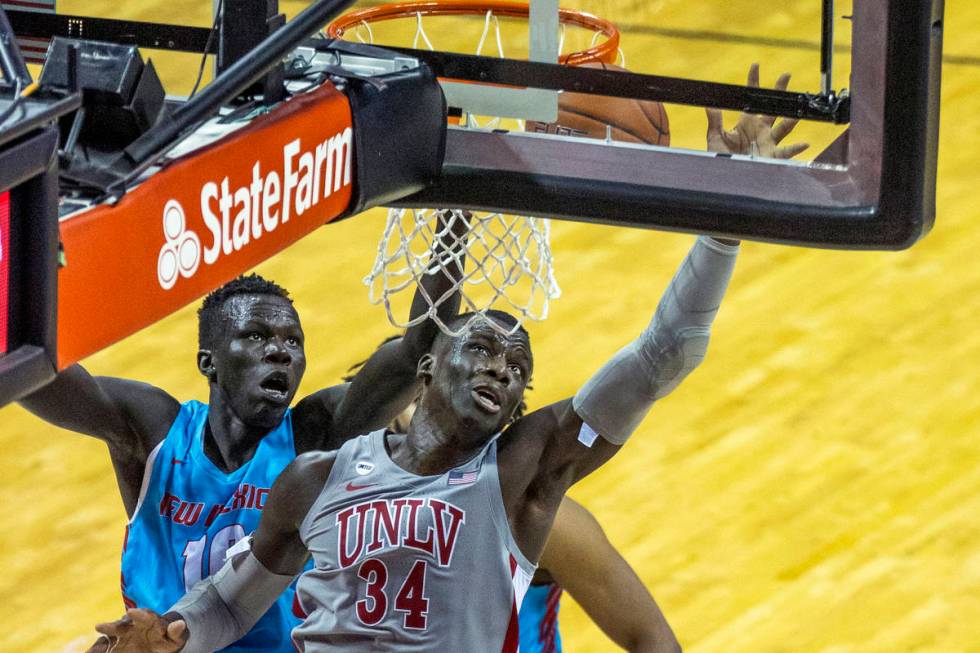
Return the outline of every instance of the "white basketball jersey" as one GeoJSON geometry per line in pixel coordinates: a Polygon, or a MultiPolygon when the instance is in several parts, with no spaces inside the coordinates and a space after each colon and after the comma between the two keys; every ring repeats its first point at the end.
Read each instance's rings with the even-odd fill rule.
{"type": "Polygon", "coordinates": [[[517,613],[535,567],[523,557],[512,537],[503,504],[497,471],[496,440],[491,441],[473,460],[437,476],[417,476],[398,467],[386,453],[383,430],[349,441],[339,450],[330,476],[300,527],[300,535],[313,556],[314,568],[302,576],[296,589],[299,606],[309,617],[293,631],[294,642],[302,653],[325,651],[517,651],[517,613]]]}

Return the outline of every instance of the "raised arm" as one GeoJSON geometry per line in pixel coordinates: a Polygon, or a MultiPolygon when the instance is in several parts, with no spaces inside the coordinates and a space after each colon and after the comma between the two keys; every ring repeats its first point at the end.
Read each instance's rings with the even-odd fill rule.
{"type": "Polygon", "coordinates": [[[178,402],[166,392],[149,384],[111,377],[92,377],[81,365],[73,365],[60,373],[50,383],[20,400],[20,405],[47,422],[62,428],[98,438],[107,443],[116,473],[125,507],[130,516],[135,508],[146,460],[151,450],[164,438],[180,407],[178,402]]]}
{"type": "Polygon", "coordinates": [[[654,599],[630,566],[609,541],[597,520],[581,505],[566,497],[561,504],[539,564],[579,603],[589,616],[614,642],[631,653],[679,653],[681,648],[663,614],[654,599]]]}
{"type": "Polygon", "coordinates": [[[199,582],[164,615],[160,616],[148,610],[130,610],[122,619],[95,627],[103,636],[89,652],[143,653],[150,649],[155,653],[207,653],[224,648],[245,635],[303,569],[308,553],[299,535],[299,527],[327,479],[332,468],[336,453],[311,452],[297,457],[281,474],[272,488],[258,527],[251,538],[251,550],[239,552],[229,558],[218,572],[199,582]]]}
{"type": "MultiPolygon", "coordinates": [[[[775,116],[743,112],[732,129],[725,131],[722,111],[718,109],[706,108],[708,122],[707,137],[707,150],[714,152],[749,155],[765,158],[788,159],[808,149],[809,143],[797,143],[784,146],[779,145],[792,131],[798,123],[798,119],[781,119],[777,125],[775,116]]],[[[760,84],[759,64],[755,63],[750,66],[746,86],[758,88],[760,84]]],[[[787,89],[791,76],[787,71],[776,80],[775,88],[781,91],[787,89]]]]}
{"type": "MultiPolygon", "coordinates": [[[[298,444],[300,451],[319,449],[328,450],[337,448],[347,439],[388,425],[417,395],[419,388],[416,371],[418,361],[431,347],[439,328],[434,320],[427,319],[408,329],[404,336],[386,343],[374,352],[357,373],[350,385],[325,390],[304,399],[297,407],[300,419],[306,419],[304,412],[315,416],[317,424],[330,424],[327,429],[314,426],[305,430],[316,434],[314,438],[298,444]]],[[[452,291],[463,271],[464,256],[458,249],[459,238],[468,226],[468,213],[461,216],[441,221],[440,235],[433,246],[431,273],[424,275],[414,296],[410,314],[410,321],[423,315],[429,310],[430,300],[448,296],[439,304],[437,316],[445,324],[457,314],[460,303],[460,293],[452,291]]]]}
{"type": "Polygon", "coordinates": [[[619,351],[571,398],[536,411],[519,421],[501,438],[500,469],[505,504],[519,543],[526,554],[536,556],[543,545],[542,528],[545,534],[561,498],[570,486],[608,460],[624,444],[655,402],[669,393],[700,363],[706,352],[710,331],[733,270],[739,245],[701,236],[688,254],[666,290],[649,325],[638,338],[619,351]]]}

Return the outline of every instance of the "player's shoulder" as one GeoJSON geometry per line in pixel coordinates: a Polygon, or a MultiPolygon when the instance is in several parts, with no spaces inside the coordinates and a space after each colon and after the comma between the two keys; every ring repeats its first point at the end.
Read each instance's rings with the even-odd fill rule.
{"type": "Polygon", "coordinates": [[[332,470],[338,454],[337,450],[330,451],[310,451],[298,455],[284,471],[283,475],[289,474],[290,481],[306,484],[314,483],[321,485],[326,482],[332,470]]]}
{"type": "Polygon", "coordinates": [[[343,383],[320,390],[301,399],[292,410],[292,420],[294,436],[298,452],[322,449],[330,436],[335,415],[346,394],[350,384],[343,383]]]}
{"type": "Polygon", "coordinates": [[[149,440],[148,444],[154,445],[165,437],[180,412],[182,405],[177,399],[161,388],[145,382],[114,377],[99,376],[95,378],[103,393],[121,409],[130,425],[144,438],[149,440]]]}
{"type": "Polygon", "coordinates": [[[269,519],[280,524],[295,526],[301,522],[319,495],[329,476],[336,458],[336,451],[312,451],[299,455],[285,468],[276,481],[265,511],[271,514],[269,519]]]}
{"type": "Polygon", "coordinates": [[[546,406],[533,411],[515,421],[502,435],[500,439],[500,450],[513,449],[523,449],[530,447],[537,449],[546,447],[551,435],[555,434],[562,428],[563,419],[568,411],[572,410],[570,398],[546,406]]]}
{"type": "Polygon", "coordinates": [[[180,402],[163,389],[147,382],[110,376],[95,376],[94,378],[102,390],[113,399],[129,406],[145,409],[159,407],[176,412],[180,407],[180,402]]]}

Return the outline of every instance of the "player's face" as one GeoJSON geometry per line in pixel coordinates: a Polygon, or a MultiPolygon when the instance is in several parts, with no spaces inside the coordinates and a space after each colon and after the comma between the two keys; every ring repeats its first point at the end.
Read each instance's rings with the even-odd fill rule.
{"type": "Polygon", "coordinates": [[[500,334],[485,319],[474,323],[464,333],[445,344],[433,371],[432,391],[437,392],[461,422],[461,426],[481,441],[498,432],[506,425],[521,402],[532,368],[531,348],[527,336],[520,332],[509,335],[500,334]]]}
{"type": "Polygon", "coordinates": [[[241,420],[252,427],[273,428],[281,421],[296,392],[305,370],[304,336],[297,313],[288,301],[275,295],[241,295],[232,297],[224,304],[225,336],[212,354],[217,383],[226,401],[241,420]]]}

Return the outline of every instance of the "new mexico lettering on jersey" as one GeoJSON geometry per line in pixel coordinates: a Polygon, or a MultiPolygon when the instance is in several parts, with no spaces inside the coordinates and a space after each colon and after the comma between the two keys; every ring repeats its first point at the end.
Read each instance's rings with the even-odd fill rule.
{"type": "Polygon", "coordinates": [[[271,489],[266,487],[259,487],[243,482],[234,492],[228,500],[223,503],[215,503],[211,505],[208,511],[204,513],[206,503],[186,500],[165,490],[159,506],[159,516],[185,526],[193,526],[203,514],[207,514],[203,525],[208,528],[218,516],[227,514],[234,510],[262,510],[269,495],[271,489]]]}

